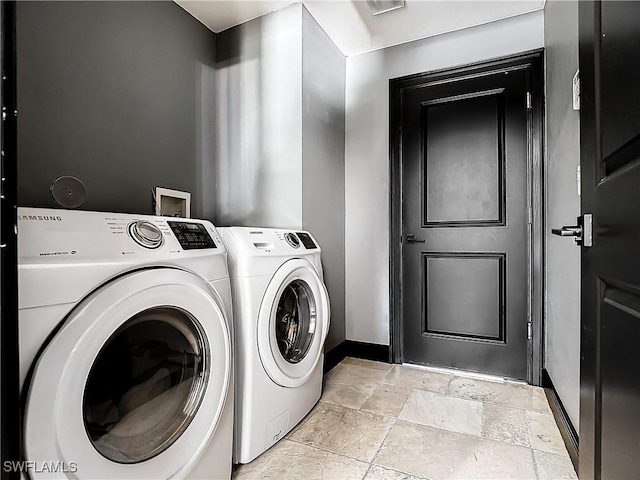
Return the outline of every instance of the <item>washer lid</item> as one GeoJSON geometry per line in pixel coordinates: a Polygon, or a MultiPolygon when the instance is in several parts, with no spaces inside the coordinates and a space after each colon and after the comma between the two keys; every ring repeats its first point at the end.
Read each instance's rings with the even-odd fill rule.
{"type": "Polygon", "coordinates": [[[306,259],[293,259],[286,262],[276,271],[265,292],[258,315],[257,334],[258,349],[263,366],[271,379],[279,385],[286,387],[297,387],[305,383],[318,363],[329,327],[330,315],[329,301],[326,289],[315,269],[306,259]]]}
{"type": "MultiPolygon", "coordinates": [[[[184,476],[192,467],[215,432],[231,383],[231,336],[221,303],[210,286],[194,275],[179,270],[164,268],[136,272],[112,281],[94,292],[76,307],[38,359],[29,387],[25,419],[25,437],[26,459],[36,462],[38,470],[43,462],[60,462],[67,466],[73,463],[78,467],[72,477],[82,479],[114,478],[165,479],[184,476]]],[[[59,478],[61,473],[52,472],[52,476],[59,478]]]]}

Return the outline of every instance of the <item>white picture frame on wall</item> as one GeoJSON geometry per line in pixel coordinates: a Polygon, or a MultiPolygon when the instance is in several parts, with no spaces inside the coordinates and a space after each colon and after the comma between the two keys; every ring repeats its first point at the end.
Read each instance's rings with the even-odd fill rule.
{"type": "Polygon", "coordinates": [[[155,187],[155,214],[158,216],[164,216],[186,218],[190,218],[191,214],[190,208],[191,198],[191,193],[160,187],[155,187]]]}

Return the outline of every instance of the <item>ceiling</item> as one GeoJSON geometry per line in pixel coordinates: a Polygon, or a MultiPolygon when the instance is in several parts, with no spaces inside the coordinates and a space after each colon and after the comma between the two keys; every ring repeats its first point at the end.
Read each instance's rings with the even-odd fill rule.
{"type": "MultiPolygon", "coordinates": [[[[365,0],[302,0],[304,5],[345,56],[355,55],[390,46],[482,24],[542,9],[546,0],[405,0],[405,7],[373,17],[365,0]]],[[[174,0],[182,7],[214,32],[219,32],[298,2],[292,1],[258,0],[174,0]]]]}

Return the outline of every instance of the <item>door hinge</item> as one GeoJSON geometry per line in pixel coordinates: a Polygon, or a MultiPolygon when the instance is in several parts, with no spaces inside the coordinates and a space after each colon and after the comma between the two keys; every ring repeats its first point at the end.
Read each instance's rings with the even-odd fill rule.
{"type": "Polygon", "coordinates": [[[528,340],[531,340],[532,338],[532,324],[529,322],[527,325],[527,336],[528,340]]]}
{"type": "Polygon", "coordinates": [[[526,95],[526,106],[527,110],[531,110],[532,108],[532,97],[530,92],[527,92],[526,95]]]}

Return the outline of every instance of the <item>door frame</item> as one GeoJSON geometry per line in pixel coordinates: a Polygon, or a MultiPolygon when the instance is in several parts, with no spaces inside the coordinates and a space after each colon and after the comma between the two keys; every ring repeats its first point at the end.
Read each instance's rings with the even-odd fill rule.
{"type": "Polygon", "coordinates": [[[469,78],[512,69],[527,69],[527,88],[531,95],[531,106],[527,113],[527,205],[531,226],[528,237],[528,314],[531,325],[531,337],[528,344],[527,360],[528,382],[533,385],[540,385],[543,359],[544,303],[544,202],[544,48],[470,64],[411,75],[389,80],[389,141],[390,187],[390,266],[389,296],[390,300],[390,348],[389,359],[391,363],[404,363],[403,342],[403,304],[402,267],[403,249],[401,237],[402,233],[402,166],[401,159],[402,143],[400,123],[402,108],[402,92],[404,88],[469,78]]]}

